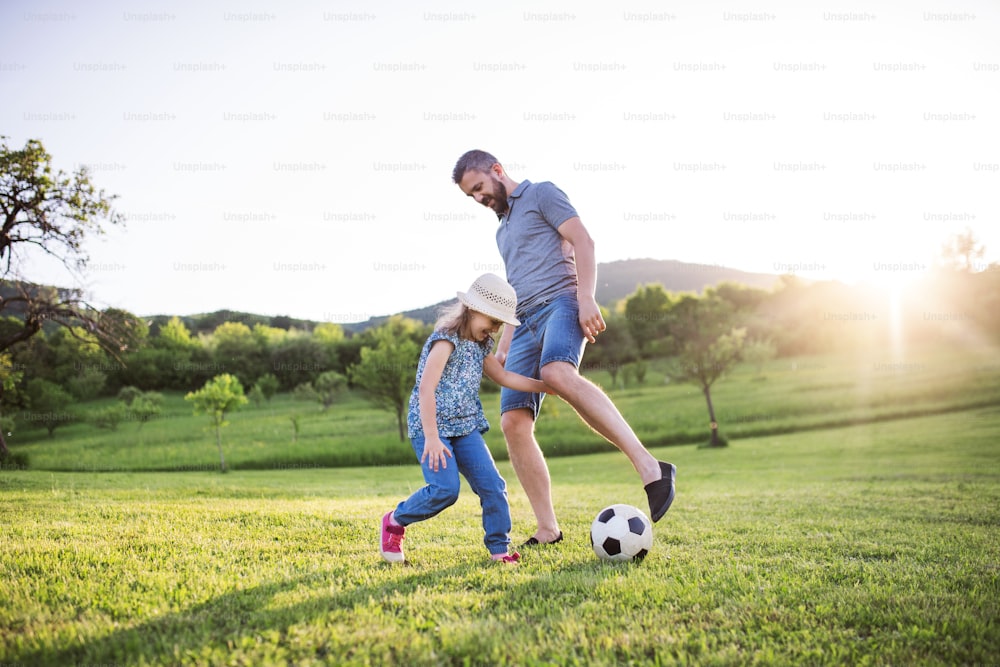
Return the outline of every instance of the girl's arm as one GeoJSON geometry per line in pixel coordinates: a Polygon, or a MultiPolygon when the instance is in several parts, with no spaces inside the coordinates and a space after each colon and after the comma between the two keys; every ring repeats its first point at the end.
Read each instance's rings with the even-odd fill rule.
{"type": "Polygon", "coordinates": [[[452,453],[445,447],[439,436],[436,418],[436,390],[448,359],[454,349],[454,345],[446,340],[438,340],[433,343],[425,362],[418,391],[421,422],[425,438],[424,447],[420,463],[427,461],[431,469],[436,472],[441,468],[447,468],[446,457],[451,457],[452,453]]]}
{"type": "Polygon", "coordinates": [[[542,381],[534,379],[506,370],[495,356],[491,354],[486,356],[483,368],[484,374],[497,384],[520,391],[534,393],[545,393],[557,395],[554,389],[542,381]]]}

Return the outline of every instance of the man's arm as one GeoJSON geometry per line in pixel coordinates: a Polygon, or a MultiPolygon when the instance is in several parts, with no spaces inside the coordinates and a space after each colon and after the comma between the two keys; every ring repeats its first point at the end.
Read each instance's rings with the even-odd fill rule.
{"type": "Polygon", "coordinates": [[[504,325],[502,334],[498,342],[495,355],[501,366],[505,364],[512,340],[515,327],[512,325],[504,325]]]}
{"type": "Polygon", "coordinates": [[[572,217],[561,224],[558,228],[560,235],[573,246],[577,271],[579,314],[579,321],[584,334],[591,343],[596,342],[596,335],[607,328],[596,299],[596,259],[594,242],[579,217],[572,217]]]}

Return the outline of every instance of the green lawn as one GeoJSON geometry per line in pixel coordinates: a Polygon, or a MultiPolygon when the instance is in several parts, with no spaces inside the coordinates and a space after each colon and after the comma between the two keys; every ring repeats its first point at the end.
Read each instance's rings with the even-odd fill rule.
{"type": "MultiPolygon", "coordinates": [[[[466,488],[458,504],[434,520],[410,527],[405,545],[409,562],[401,567],[381,563],[375,542],[378,517],[421,483],[417,464],[343,469],[286,469],[164,473],[0,471],[0,580],[0,662],[31,665],[110,664],[346,665],[532,665],[696,664],[701,665],[995,665],[1000,658],[1000,410],[990,407],[923,417],[738,440],[730,448],[713,450],[681,445],[655,451],[680,467],[675,506],[655,528],[655,548],[641,565],[600,563],[588,545],[589,524],[600,507],[617,501],[644,506],[642,491],[624,456],[609,454],[550,458],[556,503],[567,539],[558,546],[527,551],[517,567],[490,563],[482,546],[477,500],[466,488]]],[[[531,532],[530,508],[505,461],[517,541],[531,532]]]]}

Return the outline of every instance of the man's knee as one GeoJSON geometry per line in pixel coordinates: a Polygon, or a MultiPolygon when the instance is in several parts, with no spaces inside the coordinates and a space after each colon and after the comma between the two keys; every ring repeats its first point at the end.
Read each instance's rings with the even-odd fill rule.
{"type": "Polygon", "coordinates": [[[504,412],[501,416],[501,430],[509,444],[511,441],[518,442],[531,437],[534,427],[534,420],[531,410],[524,408],[504,412]]]}
{"type": "Polygon", "coordinates": [[[566,390],[570,389],[582,379],[577,369],[574,365],[567,362],[551,362],[542,367],[540,373],[541,380],[561,393],[566,390]]]}

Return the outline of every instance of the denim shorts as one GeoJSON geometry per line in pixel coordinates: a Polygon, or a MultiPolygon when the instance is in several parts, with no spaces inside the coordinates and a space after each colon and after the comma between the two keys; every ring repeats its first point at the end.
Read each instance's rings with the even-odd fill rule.
{"type": "MultiPolygon", "coordinates": [[[[507,370],[533,378],[540,378],[541,367],[549,363],[558,361],[570,363],[578,368],[582,357],[586,340],[579,323],[578,302],[575,295],[562,295],[534,307],[519,316],[521,325],[516,328],[505,364],[507,370]]],[[[527,408],[532,410],[533,416],[537,419],[544,394],[527,393],[503,387],[501,391],[501,413],[516,409],[527,408]]]]}

